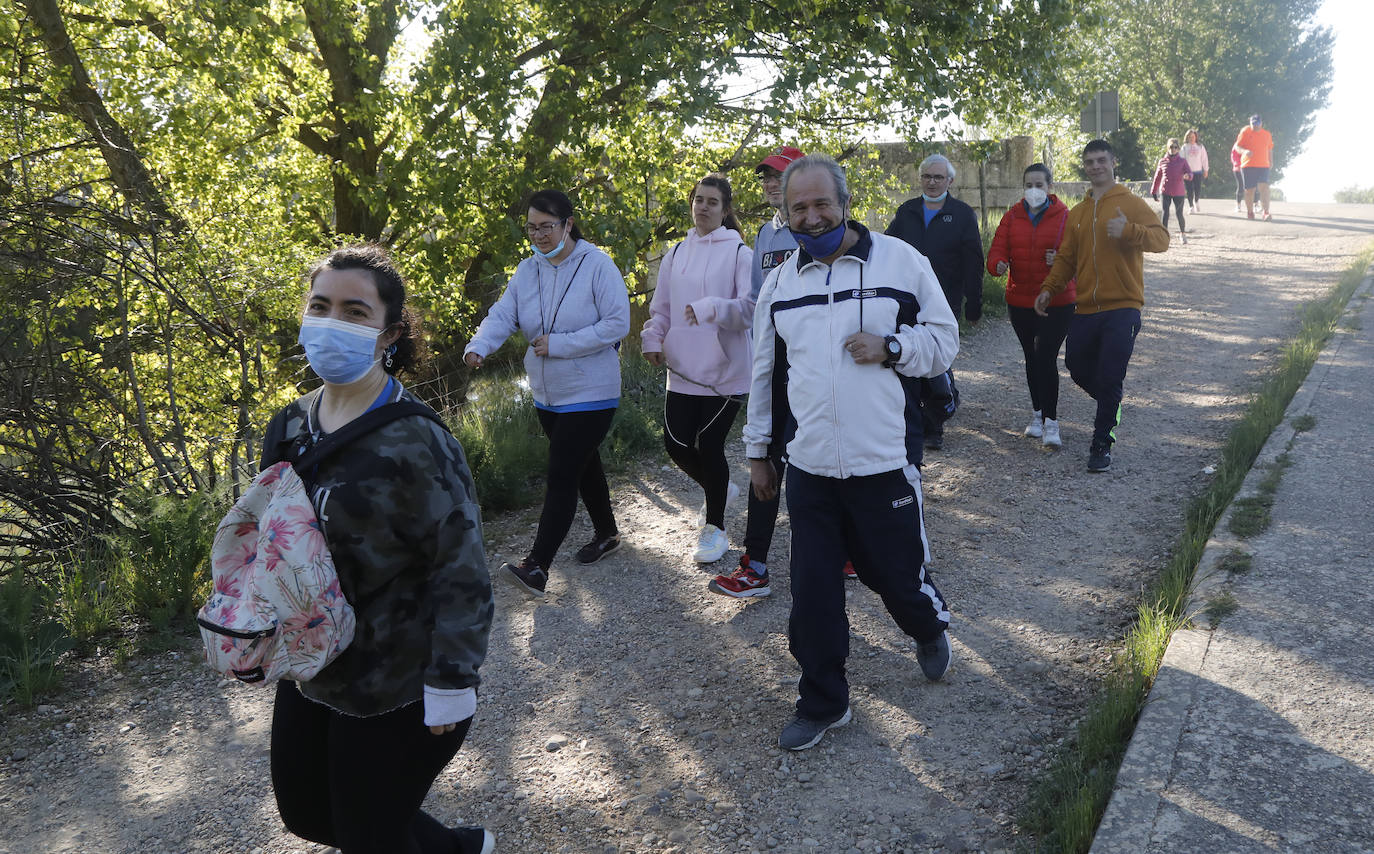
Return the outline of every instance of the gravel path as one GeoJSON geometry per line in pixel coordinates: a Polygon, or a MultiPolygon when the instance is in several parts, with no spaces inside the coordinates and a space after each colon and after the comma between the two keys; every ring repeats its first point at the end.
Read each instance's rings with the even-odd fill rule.
{"type": "MultiPolygon", "coordinates": [[[[566,549],[547,600],[536,606],[505,584],[497,585],[497,613],[476,724],[467,743],[433,788],[429,807],[444,822],[482,823],[494,831],[501,852],[841,852],[1010,851],[1026,840],[1013,820],[1029,788],[1079,718],[1134,612],[1140,591],[1167,561],[1187,500],[1204,486],[1222,440],[1262,373],[1296,329],[1298,305],[1325,292],[1374,233],[1374,206],[1276,205],[1273,225],[1238,220],[1224,201],[1208,200],[1209,214],[1191,218],[1190,244],[1147,259],[1145,321],[1127,379],[1124,417],[1111,474],[1085,473],[1092,404],[1063,374],[1061,411],[1065,448],[1054,454],[1018,434],[1028,415],[1019,348],[1005,319],[990,319],[964,340],[957,366],[964,405],[925,468],[928,523],[937,581],[952,605],[955,664],[945,682],[931,685],[919,676],[912,643],[890,622],[876,596],[850,582],[852,722],[804,754],[783,753],[775,738],[790,712],[798,672],[787,650],[788,572],[785,514],[770,565],[775,568],[772,598],[742,602],[707,593],[705,582],[737,560],[743,509],[727,521],[735,551],[705,570],[690,561],[699,493],[675,469],[649,467],[613,486],[627,547],[593,567],[577,567],[566,549]]],[[[201,665],[199,646],[115,665],[109,658],[83,661],[61,695],[32,711],[8,707],[0,727],[0,852],[320,852],[284,832],[276,816],[268,774],[269,692],[220,680],[201,665]]],[[[537,516],[531,511],[487,520],[492,566],[526,548],[537,516]]],[[[575,527],[572,547],[588,535],[575,527]]]]}

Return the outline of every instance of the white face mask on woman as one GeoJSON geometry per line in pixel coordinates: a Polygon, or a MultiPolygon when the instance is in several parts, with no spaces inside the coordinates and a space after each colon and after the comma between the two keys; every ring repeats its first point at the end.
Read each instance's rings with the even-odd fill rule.
{"type": "Polygon", "coordinates": [[[1047,201],[1048,197],[1047,191],[1041,188],[1035,187],[1028,187],[1024,189],[1024,199],[1031,209],[1037,209],[1044,205],[1047,201]]]}

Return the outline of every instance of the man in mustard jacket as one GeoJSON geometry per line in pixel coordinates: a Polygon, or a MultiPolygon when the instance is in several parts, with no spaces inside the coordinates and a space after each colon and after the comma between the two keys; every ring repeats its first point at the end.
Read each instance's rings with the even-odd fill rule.
{"type": "Polygon", "coordinates": [[[1088,467],[1089,472],[1109,472],[1116,427],[1119,422],[1125,374],[1140,326],[1143,303],[1143,252],[1164,252],[1169,246],[1169,234],[1149,205],[1115,180],[1116,157],[1109,143],[1101,139],[1088,142],[1083,151],[1083,167],[1092,187],[1084,199],[1070,211],[1060,249],[1035,303],[1035,310],[1043,317],[1052,298],[1076,277],[1077,305],[1066,343],[1065,362],[1075,383],[1085,390],[1097,403],[1088,467]]]}

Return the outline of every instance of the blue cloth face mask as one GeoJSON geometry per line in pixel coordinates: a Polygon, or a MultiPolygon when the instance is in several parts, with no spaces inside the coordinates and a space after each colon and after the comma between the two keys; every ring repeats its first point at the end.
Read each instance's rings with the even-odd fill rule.
{"type": "Polygon", "coordinates": [[[941,202],[948,196],[948,189],[935,197],[931,197],[923,192],[922,197],[924,201],[933,204],[941,202]]]}
{"type": "Polygon", "coordinates": [[[361,380],[379,360],[376,356],[376,344],[381,330],[360,324],[324,317],[305,317],[302,322],[298,340],[305,350],[310,366],[321,379],[335,385],[347,384],[361,380]]]}
{"type": "Polygon", "coordinates": [[[842,219],[841,224],[832,229],[814,236],[803,233],[793,232],[800,246],[814,259],[828,258],[839,250],[846,232],[846,223],[842,219]]]}

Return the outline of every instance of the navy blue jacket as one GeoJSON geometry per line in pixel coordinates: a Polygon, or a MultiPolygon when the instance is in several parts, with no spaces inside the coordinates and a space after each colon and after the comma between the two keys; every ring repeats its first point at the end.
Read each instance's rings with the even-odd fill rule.
{"type": "Polygon", "coordinates": [[[926,226],[923,212],[924,202],[920,196],[902,203],[885,233],[904,240],[929,260],[955,317],[962,315],[971,322],[981,319],[984,253],[977,218],[970,206],[948,194],[943,205],[926,226]]]}

